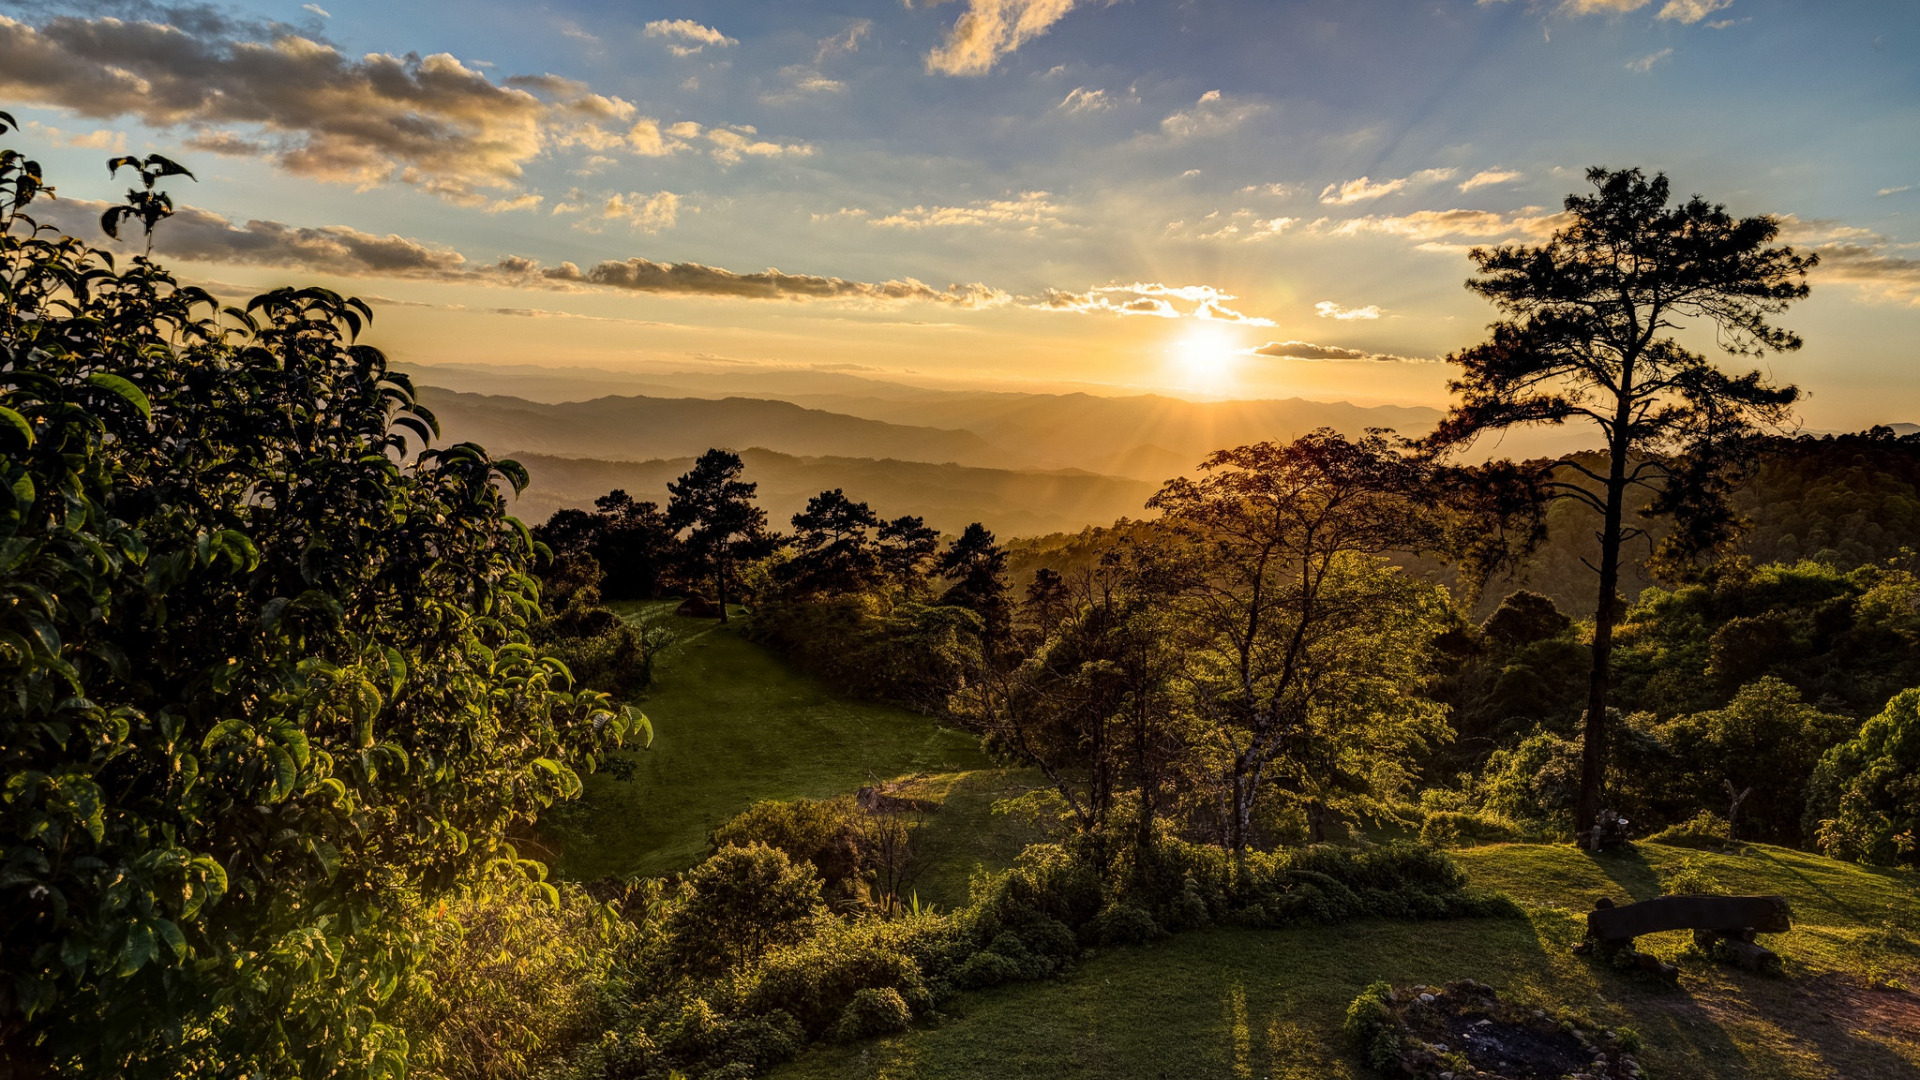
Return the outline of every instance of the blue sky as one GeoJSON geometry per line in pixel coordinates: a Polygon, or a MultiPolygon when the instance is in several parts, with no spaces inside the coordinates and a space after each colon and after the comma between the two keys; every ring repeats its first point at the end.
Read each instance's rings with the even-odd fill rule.
{"type": "Polygon", "coordinates": [[[376,336],[400,361],[576,364],[637,369],[745,363],[834,367],[935,382],[1441,403],[1448,368],[1431,360],[1476,341],[1492,311],[1463,290],[1468,245],[1540,238],[1587,165],[1644,166],[1739,212],[1783,215],[1789,242],[1823,252],[1813,297],[1787,317],[1809,345],[1769,366],[1811,391],[1805,418],[1815,428],[1920,418],[1920,70],[1920,4],[1699,0],[1177,3],[1028,0],[505,4],[282,3],[228,6],[0,1],[0,103],[28,124],[17,140],[50,166],[73,220],[116,191],[98,161],[114,149],[175,155],[198,172],[159,246],[192,274],[237,290],[310,279],[385,300],[376,336]]]}

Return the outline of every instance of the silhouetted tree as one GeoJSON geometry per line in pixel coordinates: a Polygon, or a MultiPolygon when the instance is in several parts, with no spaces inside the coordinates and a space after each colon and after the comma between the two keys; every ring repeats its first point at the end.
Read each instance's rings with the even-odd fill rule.
{"type": "Polygon", "coordinates": [[[989,646],[1005,640],[1008,612],[1008,586],[1005,579],[1006,553],[997,543],[992,532],[977,522],[969,525],[947,551],[940,555],[937,565],[938,572],[952,584],[940,599],[942,604],[964,607],[979,614],[984,622],[989,646]]]}
{"type": "Polygon", "coordinates": [[[791,518],[795,531],[793,541],[798,553],[787,566],[795,581],[805,588],[837,592],[859,589],[876,569],[876,554],[868,535],[880,522],[866,503],[852,501],[838,488],[813,496],[804,510],[791,518]]]}
{"type": "Polygon", "coordinates": [[[1026,591],[1025,605],[1042,641],[1049,636],[1069,609],[1071,592],[1060,572],[1048,567],[1041,567],[1036,572],[1026,591]]]}
{"type": "Polygon", "coordinates": [[[592,551],[604,569],[603,593],[610,599],[648,599],[658,596],[681,556],[675,528],[657,504],[651,501],[635,501],[622,489],[615,489],[594,501],[603,524],[592,551]]]}
{"type": "Polygon", "coordinates": [[[1542,498],[1577,500],[1600,515],[1598,589],[1576,830],[1590,828],[1598,811],[1605,758],[1605,724],[1622,544],[1644,534],[1622,524],[1627,492],[1637,487],[1651,496],[1646,512],[1676,518],[1664,554],[1676,560],[1722,545],[1738,524],[1725,498],[1734,480],[1742,443],[1761,424],[1782,420],[1798,392],[1771,384],[1757,372],[1730,376],[1669,335],[1696,319],[1713,324],[1719,346],[1734,356],[1797,349],[1801,339],[1767,321],[1808,292],[1805,276],[1816,260],[1770,244],[1780,232],[1777,219],[1765,216],[1737,219],[1697,196],[1670,208],[1667,177],[1594,168],[1587,175],[1597,194],[1566,198],[1567,223],[1543,246],[1509,245],[1470,252],[1480,276],[1467,284],[1509,316],[1492,326],[1489,341],[1448,357],[1464,371],[1450,386],[1459,400],[1426,442],[1439,451],[1464,446],[1483,433],[1522,424],[1592,422],[1604,438],[1607,465],[1603,474],[1570,458],[1545,464],[1536,476],[1542,498]]]}
{"type": "Polygon", "coordinates": [[[676,529],[688,529],[687,550],[711,573],[722,624],[726,622],[729,587],[736,573],[740,546],[764,541],[766,513],[752,503],[758,484],[739,479],[744,465],[736,453],[712,448],[697,460],[693,469],[668,485],[671,496],[666,521],[676,529]]]}
{"type": "Polygon", "coordinates": [[[919,593],[924,587],[929,568],[938,549],[938,533],[926,525],[921,517],[909,515],[896,518],[881,525],[878,534],[877,557],[881,566],[892,579],[912,593],[919,593]]]}

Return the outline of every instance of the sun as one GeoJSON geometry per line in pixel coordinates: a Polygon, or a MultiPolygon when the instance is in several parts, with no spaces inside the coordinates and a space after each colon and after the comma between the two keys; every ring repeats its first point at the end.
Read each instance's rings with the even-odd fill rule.
{"type": "Polygon", "coordinates": [[[1172,344],[1172,356],[1181,384],[1185,389],[1209,393],[1222,393],[1236,382],[1243,349],[1227,327],[1202,323],[1188,328],[1172,344]]]}

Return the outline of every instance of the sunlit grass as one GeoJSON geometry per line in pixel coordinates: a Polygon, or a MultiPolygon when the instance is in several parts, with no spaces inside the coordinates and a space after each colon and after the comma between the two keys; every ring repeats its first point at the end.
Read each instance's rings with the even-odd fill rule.
{"type": "Polygon", "coordinates": [[[589,778],[583,799],[543,818],[542,834],[562,876],[586,881],[608,875],[657,875],[685,869],[706,853],[710,831],[757,800],[843,795],[876,778],[955,772],[988,766],[972,735],[938,726],[931,719],[905,710],[846,699],[740,636],[738,625],[722,627],[714,620],[673,618],[671,605],[628,606],[629,617],[647,611],[681,636],[657,665],[656,682],[640,703],[657,731],[652,749],[627,753],[635,768],[631,779],[622,781],[605,772],[589,778]]]}

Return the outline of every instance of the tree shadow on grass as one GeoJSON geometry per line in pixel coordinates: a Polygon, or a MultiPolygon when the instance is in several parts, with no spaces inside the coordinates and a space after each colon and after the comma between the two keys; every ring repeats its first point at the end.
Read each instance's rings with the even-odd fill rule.
{"type": "MultiPolygon", "coordinates": [[[[1658,875],[1639,849],[1631,844],[1623,844],[1596,853],[1586,852],[1587,858],[1625,893],[1625,897],[1608,897],[1616,903],[1635,902],[1660,896],[1662,891],[1658,875]]],[[[1586,898],[1589,908],[1596,897],[1586,898]]]]}

